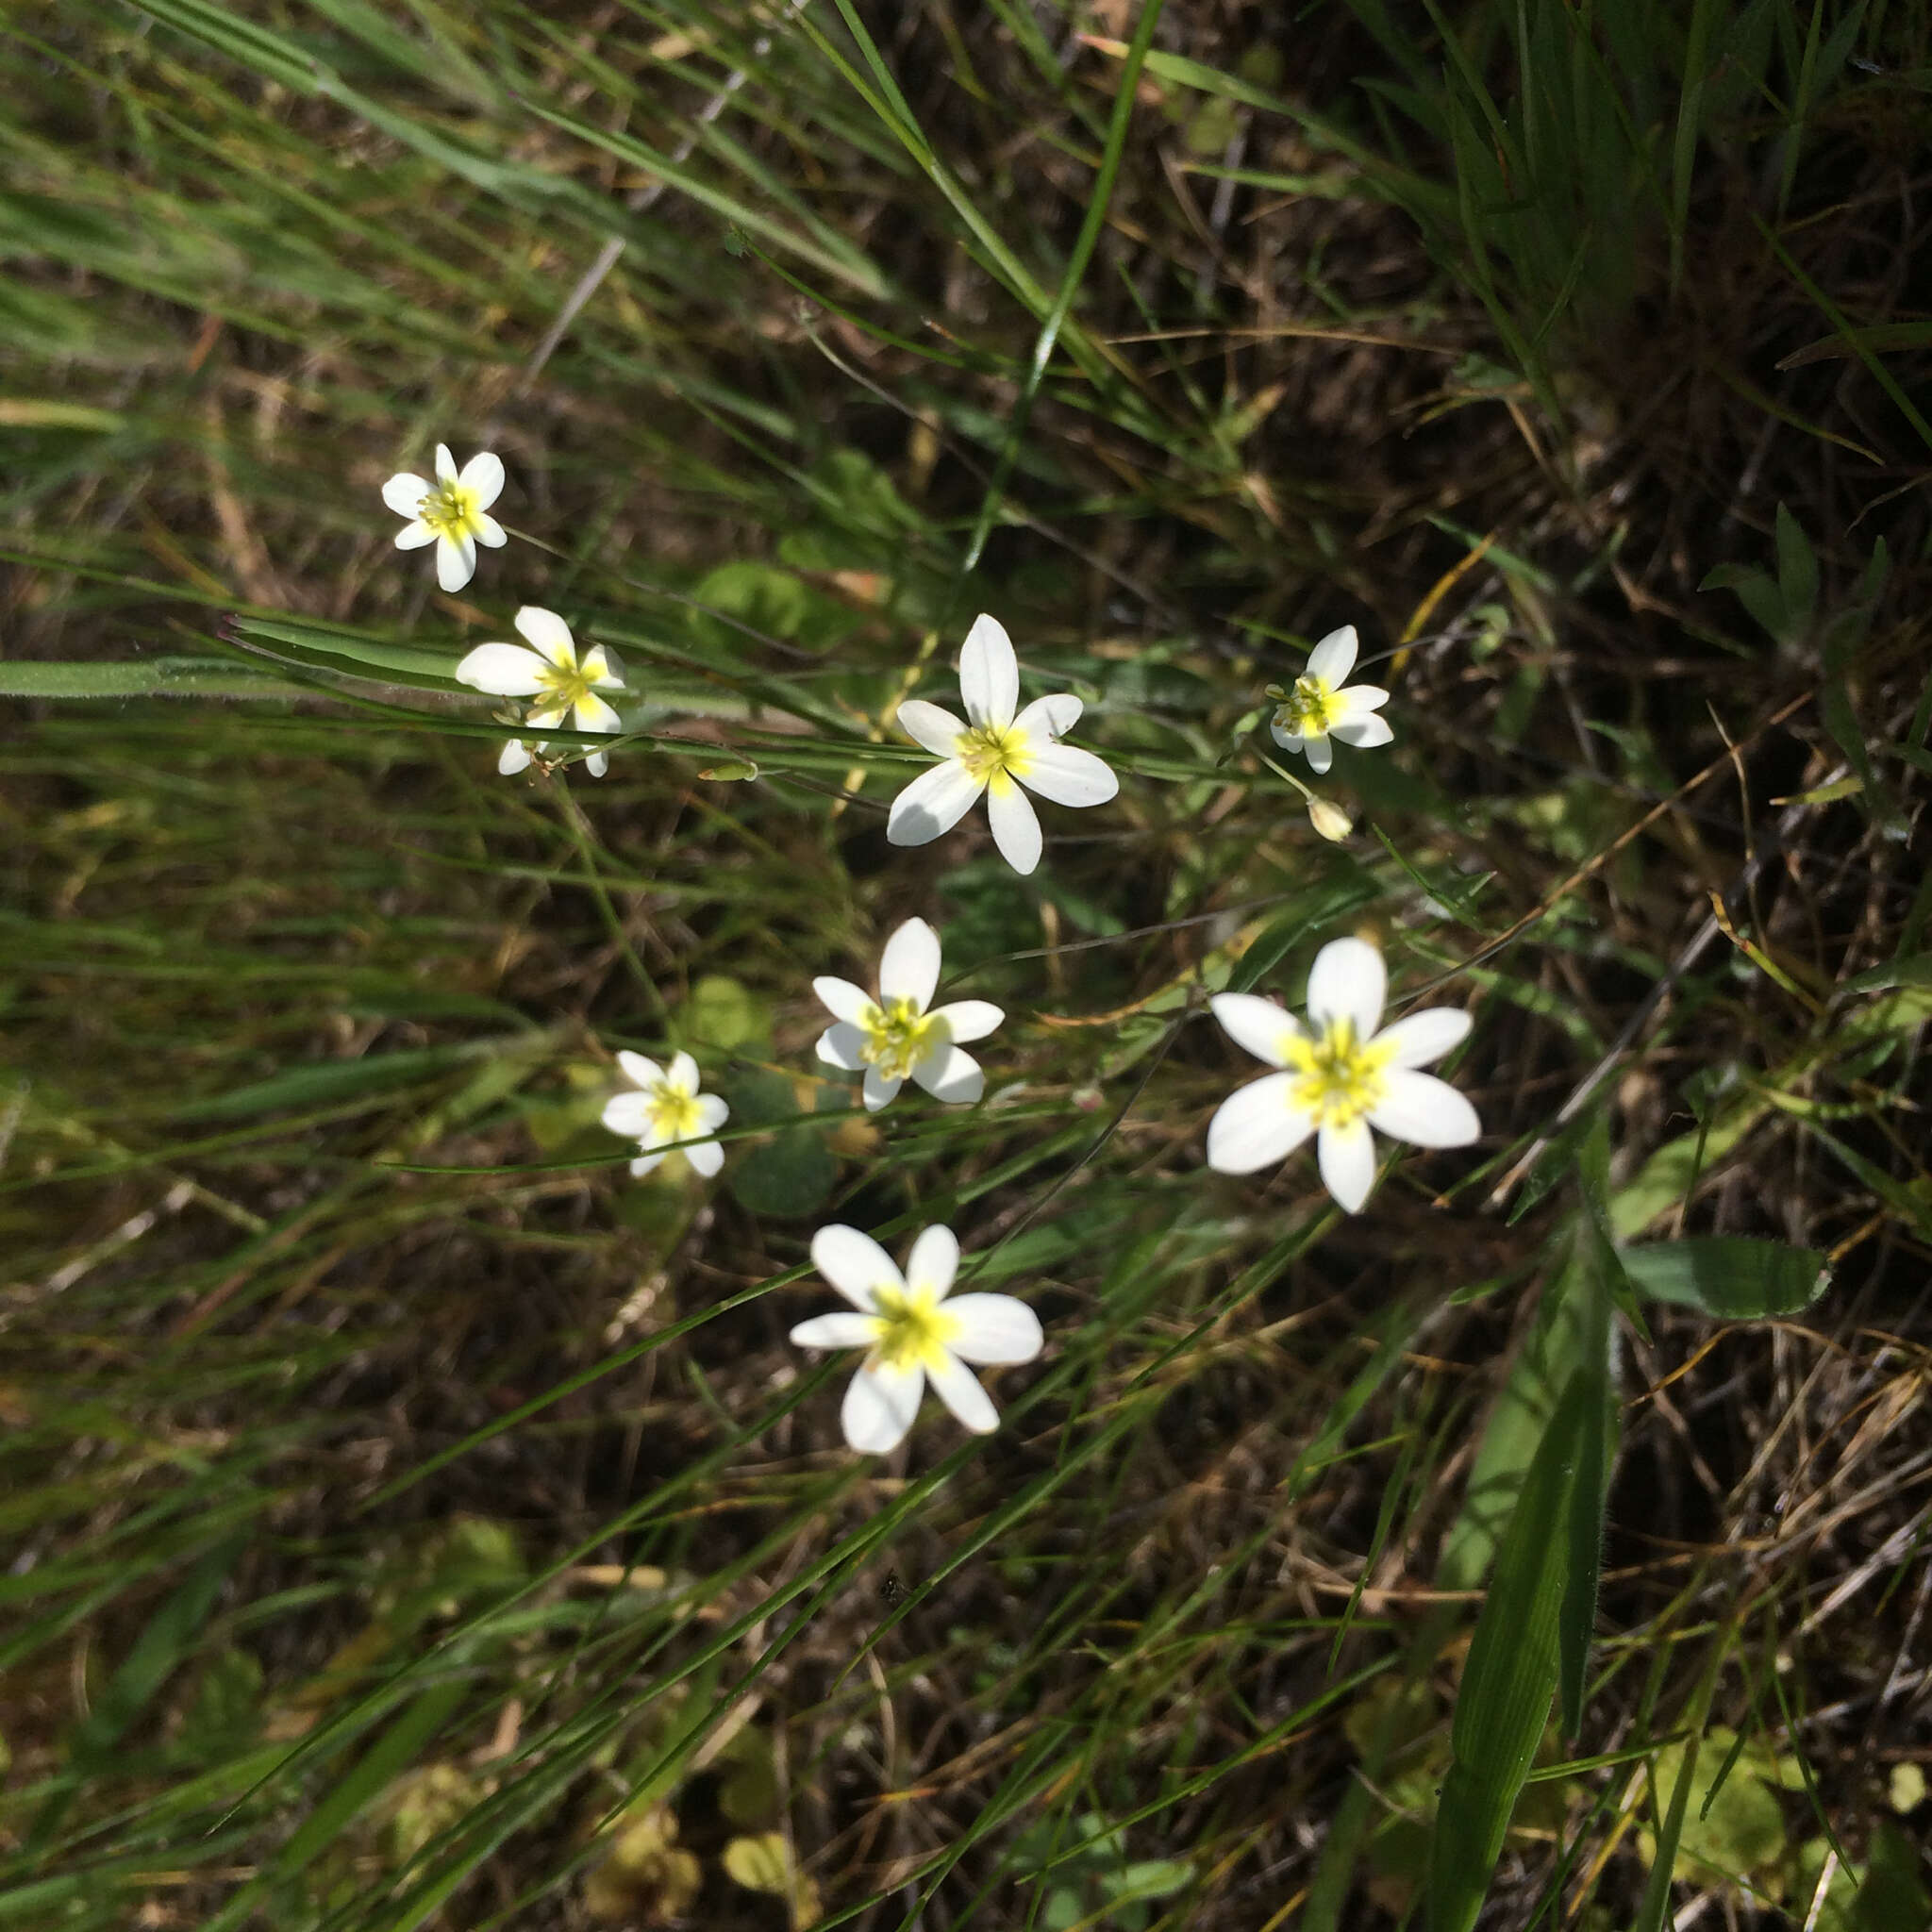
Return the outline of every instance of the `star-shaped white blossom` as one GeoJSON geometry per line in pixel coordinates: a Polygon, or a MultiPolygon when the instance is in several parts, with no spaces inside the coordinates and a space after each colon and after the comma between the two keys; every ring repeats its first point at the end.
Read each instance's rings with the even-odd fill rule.
{"type": "MultiPolygon", "coordinates": [[[[570,630],[561,618],[545,608],[525,606],[517,612],[513,623],[531,647],[502,641],[479,644],[463,658],[454,674],[460,682],[494,695],[538,698],[523,723],[536,731],[563,724],[567,716],[578,731],[615,733],[623,727],[618,714],[597,691],[625,690],[621,669],[613,654],[601,645],[592,645],[579,657],[570,630]]],[[[532,758],[529,742],[512,739],[499,757],[498,771],[508,776],[524,769],[532,758]]],[[[593,775],[601,776],[608,764],[605,754],[596,752],[587,760],[593,775]]]]}
{"type": "Polygon", "coordinates": [[[887,836],[895,846],[924,845],[952,828],[984,791],[988,795],[990,823],[997,848],[1019,874],[1031,874],[1040,862],[1041,828],[1025,791],[1071,808],[1094,806],[1111,800],[1120,789],[1113,772],[1094,754],[1058,741],[1079,721],[1083,703],[1071,692],[1043,697],[1018,711],[1018,663],[1008,634],[995,619],[983,613],[973,624],[962,648],[959,670],[967,724],[941,706],[914,699],[901,704],[896,716],[906,730],[942,763],[917,778],[892,800],[887,836]]]}
{"type": "Polygon", "coordinates": [[[640,1178],[655,1170],[674,1141],[686,1143],[679,1149],[698,1174],[714,1177],[723,1166],[724,1149],[715,1140],[698,1137],[713,1135],[728,1120],[729,1107],[721,1097],[700,1092],[701,1074],[691,1054],[678,1052],[667,1070],[636,1052],[620,1051],[616,1058],[638,1091],[618,1092],[604,1107],[601,1123],[613,1133],[638,1141],[641,1153],[629,1163],[632,1175],[640,1178]]]}
{"type": "Polygon", "coordinates": [[[1267,694],[1280,700],[1270,727],[1274,741],[1290,752],[1304,751],[1314,773],[1326,774],[1332,763],[1332,738],[1360,750],[1391,742],[1393,733],[1385,720],[1374,714],[1390,700],[1388,691],[1366,684],[1338,689],[1356,662],[1358,650],[1357,633],[1352,625],[1327,634],[1312,649],[1305,671],[1290,691],[1270,686],[1267,694]]]}
{"type": "Polygon", "coordinates": [[[392,511],[410,520],[395,540],[396,548],[409,550],[436,542],[439,585],[446,593],[462,590],[475,575],[477,544],[502,548],[508,539],[500,525],[486,513],[503,489],[505,475],[502,459],[488,451],[474,456],[458,473],[448,446],[438,443],[435,454],[436,481],[432,483],[409,472],[391,475],[382,487],[383,501],[392,511]]]}
{"type": "Polygon", "coordinates": [[[967,1104],[978,1102],[985,1089],[982,1069],[958,1043],[985,1038],[1004,1021],[1003,1009],[985,1001],[959,1001],[927,1011],[940,976],[941,954],[939,937],[925,921],[914,918],[902,924],[889,939],[879,964],[879,998],[875,1001],[852,982],[832,975],[814,978],[813,991],[838,1021],[817,1041],[818,1058],[846,1072],[863,1071],[862,1098],[867,1110],[877,1111],[891,1100],[908,1075],[938,1100],[967,1104]]]}
{"type": "Polygon", "coordinates": [[[863,1453],[883,1454],[899,1444],[914,1422],[927,1379],[958,1422],[976,1433],[990,1433],[998,1424],[994,1404],[966,1364],[1008,1364],[1032,1360],[1044,1346],[1041,1326],[1030,1307],[1013,1297],[995,1293],[949,1294],[959,1260],[958,1241],[944,1225],[928,1226],[914,1241],[904,1275],[875,1241],[854,1227],[834,1224],[821,1229],[811,1241],[811,1258],[823,1276],[857,1309],[808,1319],[790,1331],[793,1343],[815,1348],[862,1347],[870,1351],[846,1390],[841,1422],[849,1446],[863,1453]]]}
{"type": "Polygon", "coordinates": [[[1324,946],[1314,961],[1307,988],[1307,1029],[1273,1000],[1249,994],[1220,993],[1209,1003],[1219,1024],[1246,1051],[1280,1070],[1241,1088],[1220,1106],[1208,1130],[1208,1165],[1224,1174],[1247,1174],[1282,1159],[1317,1132],[1319,1172],[1332,1197],[1351,1214],[1361,1208],[1375,1176],[1375,1158],[1371,1128],[1420,1147],[1463,1146],[1479,1138],[1480,1123],[1470,1102],[1443,1081],[1417,1070],[1444,1055],[1467,1035],[1473,1022],[1459,1009],[1437,1008],[1416,1012],[1377,1032],[1386,994],[1386,971],[1379,950],[1359,939],[1344,938],[1324,946]]]}

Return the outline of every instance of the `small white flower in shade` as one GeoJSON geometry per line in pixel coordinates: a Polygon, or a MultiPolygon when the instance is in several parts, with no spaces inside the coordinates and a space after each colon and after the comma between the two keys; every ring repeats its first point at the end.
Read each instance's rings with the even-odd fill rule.
{"type": "Polygon", "coordinates": [[[1416,1070],[1441,1058],[1468,1035],[1470,1015],[1454,1008],[1416,1011],[1377,1032],[1386,992],[1386,972],[1379,950],[1361,940],[1347,937],[1325,945],[1316,957],[1308,983],[1307,1029],[1274,1000],[1248,994],[1221,993],[1209,1003],[1222,1027],[1245,1050],[1280,1070],[1242,1087],[1223,1103],[1208,1127],[1208,1165],[1224,1174],[1248,1174],[1282,1159],[1316,1133],[1321,1177],[1333,1198],[1350,1213],[1359,1210],[1373,1184],[1376,1166],[1371,1129],[1425,1148],[1460,1147],[1479,1138],[1480,1123],[1469,1101],[1443,1081],[1416,1070]]]}
{"type": "Polygon", "coordinates": [[[1290,752],[1304,752],[1316,774],[1327,773],[1332,763],[1332,738],[1360,750],[1390,743],[1394,736],[1387,722],[1375,714],[1391,696],[1383,688],[1365,685],[1340,688],[1356,662],[1358,650],[1357,631],[1351,625],[1333,631],[1320,641],[1310,654],[1306,670],[1289,691],[1271,685],[1267,694],[1280,700],[1270,728],[1275,741],[1290,752]]]}
{"type": "Polygon", "coordinates": [[[940,1101],[976,1104],[985,1090],[982,1069],[958,1043],[982,1039],[1003,1023],[1003,1009],[985,1001],[962,1001],[927,1010],[940,975],[941,954],[939,937],[924,919],[906,921],[889,939],[879,964],[879,997],[875,1001],[852,982],[833,976],[815,977],[812,989],[838,1022],[822,1035],[817,1044],[818,1058],[845,1072],[863,1072],[862,1098],[868,1111],[883,1109],[908,1076],[940,1101]]]}
{"type": "Polygon", "coordinates": [[[502,548],[508,539],[500,525],[486,513],[502,491],[506,475],[500,458],[488,451],[474,456],[458,473],[448,446],[438,444],[435,455],[436,480],[432,483],[411,473],[397,473],[383,485],[382,496],[389,508],[410,521],[395,539],[396,548],[408,550],[437,543],[438,584],[446,593],[462,590],[475,575],[477,544],[502,548]]]}
{"type": "MultiPolygon", "coordinates": [[[[547,742],[539,741],[533,744],[519,738],[507,741],[500,754],[497,768],[500,774],[509,776],[521,774],[536,759],[544,760],[547,766],[550,748],[547,742]]],[[[601,778],[608,770],[608,757],[602,751],[593,751],[583,759],[584,766],[591,776],[601,778]]]]}
{"type": "MultiPolygon", "coordinates": [[[[530,647],[508,642],[485,642],[466,654],[454,674],[460,682],[494,695],[537,698],[524,724],[539,730],[570,723],[579,731],[614,733],[622,729],[620,716],[597,691],[625,690],[620,665],[604,646],[592,645],[579,657],[568,625],[552,611],[527,605],[518,611],[513,623],[530,647]]],[[[508,748],[499,761],[499,771],[508,774],[530,761],[513,762],[514,753],[508,748]]],[[[593,763],[593,775],[603,775],[593,763]]]]}
{"type": "Polygon", "coordinates": [[[1024,1302],[1000,1293],[950,1294],[958,1261],[958,1241],[945,1226],[929,1226],[914,1241],[904,1275],[874,1240],[851,1226],[830,1225],[814,1235],[810,1256],[821,1274],[856,1309],[810,1318],[790,1331],[793,1343],[813,1348],[864,1347],[869,1353],[847,1388],[841,1421],[848,1445],[862,1453],[884,1454],[901,1442],[915,1419],[927,1379],[958,1422],[978,1434],[993,1431],[998,1419],[992,1402],[966,1364],[1009,1364],[1032,1360],[1044,1345],[1039,1319],[1024,1302]]]}
{"type": "Polygon", "coordinates": [[[897,846],[924,845],[951,829],[985,791],[994,843],[1017,872],[1030,874],[1040,862],[1042,841],[1039,821],[1026,791],[1070,808],[1100,805],[1118,794],[1118,778],[1097,756],[1058,741],[1079,721],[1083,703],[1070,692],[1042,698],[1019,710],[1018,663],[1008,634],[995,619],[985,613],[976,618],[962,646],[959,667],[966,723],[942,707],[917,699],[904,702],[897,720],[921,745],[942,761],[900,791],[889,809],[888,839],[897,846]]]}
{"type": "Polygon", "coordinates": [[[724,1149],[711,1136],[725,1124],[730,1111],[724,1099],[699,1091],[701,1077],[695,1060],[687,1053],[679,1052],[665,1070],[644,1056],[622,1050],[617,1057],[620,1066],[638,1091],[618,1092],[604,1106],[602,1123],[608,1130],[638,1141],[642,1153],[629,1164],[632,1176],[647,1175],[661,1162],[672,1142],[686,1142],[680,1149],[697,1174],[714,1177],[723,1166],[724,1149]]]}

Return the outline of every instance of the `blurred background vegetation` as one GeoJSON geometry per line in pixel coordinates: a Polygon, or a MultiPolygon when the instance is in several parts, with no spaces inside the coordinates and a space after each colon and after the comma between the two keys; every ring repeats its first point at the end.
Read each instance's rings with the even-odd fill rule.
{"type": "Polygon", "coordinates": [[[0,33],[0,1922],[30,1927],[1367,1926],[1566,1924],[1925,1925],[1931,1179],[1925,1162],[1928,318],[1930,9],[1923,0],[1448,0],[655,3],[651,0],[18,0],[0,33]],[[1323,939],[1371,932],[1401,993],[1471,1005],[1479,1150],[1401,1158],[1357,1220],[1331,1210],[1307,1158],[1241,1183],[1204,1169],[1206,1117],[1251,1066],[1203,1016],[1208,990],[1254,985],[1292,1001],[1323,939]],[[935,1413],[884,1463],[843,1451],[836,1387],[784,1334],[824,1301],[805,1243],[834,1218],[905,1241],[937,1219],[1047,1324],[1047,1357],[997,1377],[1002,1431],[972,1441],[935,1413]],[[974,824],[917,856],[885,845],[884,805],[914,765],[889,717],[914,686],[936,696],[979,608],[1010,625],[1028,678],[1089,700],[1080,736],[1124,772],[1117,807],[1048,818],[1046,865],[1018,880],[974,824]],[[816,971],[869,979],[882,936],[915,912],[942,928],[950,987],[1007,1007],[982,1108],[862,1115],[813,1060],[816,971]],[[609,777],[493,774],[500,731],[450,672],[529,600],[623,653],[633,692],[609,777]],[[1398,741],[1335,769],[1353,836],[1327,845],[1268,763],[1262,687],[1354,622],[1398,741]],[[690,1047],[734,1108],[724,1178],[632,1181],[596,1118],[623,1047],[690,1047]],[[504,456],[512,541],[456,597],[393,547],[379,485],[441,441],[504,456]]]}

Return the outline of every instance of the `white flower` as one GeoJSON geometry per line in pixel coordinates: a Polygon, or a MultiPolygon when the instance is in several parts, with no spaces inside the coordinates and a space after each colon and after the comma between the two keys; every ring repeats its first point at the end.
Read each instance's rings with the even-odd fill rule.
{"type": "Polygon", "coordinates": [[[458,473],[448,446],[438,444],[435,453],[436,480],[433,484],[411,473],[396,473],[383,485],[383,501],[393,512],[411,520],[394,541],[397,548],[408,550],[437,542],[438,581],[443,591],[454,592],[464,588],[475,575],[476,544],[501,548],[508,540],[500,525],[486,513],[504,487],[505,474],[501,458],[487,451],[474,456],[458,473]]]}
{"type": "Polygon", "coordinates": [[[985,1001],[961,1001],[927,1011],[940,974],[941,957],[939,937],[925,921],[915,918],[903,924],[890,938],[879,963],[879,999],[874,1001],[854,983],[832,975],[814,978],[813,991],[839,1022],[822,1035],[816,1046],[819,1058],[845,1072],[864,1071],[862,1096],[867,1110],[879,1111],[892,1099],[908,1075],[939,1100],[968,1104],[980,1100],[985,1079],[977,1061],[958,1049],[958,1041],[979,1040],[993,1031],[1005,1019],[1002,1009],[985,1001]]]}
{"type": "Polygon", "coordinates": [[[1013,1297],[995,1293],[971,1293],[949,1298],[958,1261],[958,1241],[946,1226],[929,1226],[914,1241],[904,1275],[874,1239],[848,1225],[830,1225],[814,1235],[810,1254],[819,1273],[858,1310],[819,1316],[792,1327],[791,1341],[815,1348],[864,1347],[870,1352],[848,1386],[841,1415],[847,1444],[859,1452],[882,1454],[897,1445],[915,1421],[926,1378],[957,1419],[974,1433],[990,1433],[998,1422],[993,1403],[966,1365],[1017,1363],[1033,1359],[1044,1345],[1041,1324],[1030,1307],[1013,1297]]]}
{"type": "MultiPolygon", "coordinates": [[[[527,768],[534,758],[546,758],[551,747],[544,741],[532,742],[519,739],[508,740],[500,754],[497,768],[500,774],[508,776],[519,774],[527,768]]],[[[608,757],[604,751],[591,751],[582,762],[592,777],[603,777],[608,770],[608,757]]]]}
{"type": "Polygon", "coordinates": [[[923,845],[953,828],[984,791],[995,844],[1018,873],[1031,874],[1041,859],[1042,832],[1023,787],[1057,803],[1077,808],[1102,804],[1116,796],[1119,781],[1099,757],[1058,742],[1078,722],[1083,703],[1070,692],[1038,699],[1018,713],[1018,664],[1008,632],[992,616],[977,616],[962,646],[959,672],[969,724],[937,704],[909,699],[899,707],[898,721],[920,744],[943,761],[902,791],[890,807],[888,841],[900,846],[923,845]]]}
{"type": "Polygon", "coordinates": [[[724,1150],[715,1140],[697,1137],[713,1135],[728,1119],[729,1108],[722,1098],[700,1092],[700,1073],[691,1055],[679,1052],[666,1070],[642,1055],[622,1050],[617,1057],[620,1066],[640,1091],[619,1092],[607,1103],[602,1112],[602,1124],[617,1135],[636,1139],[643,1152],[629,1164],[632,1176],[646,1175],[659,1164],[672,1142],[686,1142],[680,1149],[695,1171],[708,1177],[716,1175],[723,1164],[724,1150]]]}
{"type": "Polygon", "coordinates": [[[1228,1036],[1256,1057],[1281,1070],[1238,1090],[1218,1108],[1208,1132],[1208,1165],[1224,1174],[1247,1174],[1283,1158],[1319,1129],[1318,1158],[1322,1179],[1334,1198],[1347,1212],[1358,1211],[1374,1179],[1375,1158],[1370,1127],[1414,1145],[1434,1148],[1466,1145],[1479,1137],[1481,1125],[1470,1102],[1444,1082],[1416,1070],[1454,1048],[1471,1030],[1470,1015],[1451,1008],[1418,1011],[1377,1032],[1387,988],[1381,953],[1361,940],[1347,937],[1325,945],[1316,957],[1307,988],[1308,1031],[1274,1001],[1248,994],[1220,994],[1209,1005],[1228,1036]]]}
{"type": "Polygon", "coordinates": [[[1374,715],[1391,695],[1382,688],[1365,685],[1338,689],[1356,662],[1359,642],[1352,625],[1327,634],[1312,649],[1306,669],[1290,692],[1271,686],[1267,693],[1281,700],[1271,724],[1272,737],[1286,750],[1305,752],[1314,773],[1326,774],[1332,763],[1331,737],[1361,750],[1391,742],[1393,733],[1385,720],[1374,715]]]}
{"type": "MultiPolygon", "coordinates": [[[[513,624],[533,648],[507,642],[485,642],[466,654],[454,674],[460,682],[494,695],[540,698],[525,719],[525,725],[539,729],[563,724],[567,715],[579,731],[614,733],[622,729],[620,716],[596,691],[625,690],[620,666],[606,647],[592,645],[579,658],[569,627],[553,611],[527,605],[518,611],[513,624]]],[[[529,763],[528,746],[519,760],[514,740],[499,758],[499,772],[508,775],[529,763]]],[[[590,760],[593,775],[602,775],[599,752],[590,760]]]]}

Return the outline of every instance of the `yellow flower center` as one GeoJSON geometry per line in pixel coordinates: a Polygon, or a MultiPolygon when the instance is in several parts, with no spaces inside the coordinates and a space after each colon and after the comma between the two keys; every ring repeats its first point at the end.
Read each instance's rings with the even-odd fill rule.
{"type": "Polygon", "coordinates": [[[543,699],[534,709],[567,711],[590,694],[604,667],[601,657],[592,656],[580,666],[574,659],[567,667],[548,663],[537,675],[543,699]]]}
{"type": "Polygon", "coordinates": [[[956,754],[967,774],[993,787],[1022,776],[1030,764],[1026,736],[1008,726],[979,725],[967,729],[958,741],[956,754]]]}
{"type": "Polygon", "coordinates": [[[653,1135],[663,1141],[680,1141],[695,1137],[701,1131],[702,1124],[697,1095],[665,1082],[660,1082],[648,1091],[648,1116],[653,1135]]]}
{"type": "Polygon", "coordinates": [[[873,1348],[874,1358],[884,1366],[902,1371],[916,1366],[929,1373],[945,1365],[948,1345],[960,1332],[960,1323],[928,1288],[912,1287],[905,1291],[883,1285],[874,1290],[875,1317],[878,1326],[873,1348]]]}
{"type": "Polygon", "coordinates": [[[1276,711],[1274,724],[1288,734],[1309,738],[1325,736],[1333,726],[1335,689],[1325,678],[1310,674],[1300,676],[1276,711]]]}
{"type": "Polygon", "coordinates": [[[482,527],[482,510],[475,491],[463,486],[459,480],[452,478],[439,483],[425,495],[416,513],[421,522],[441,538],[455,541],[465,535],[475,537],[482,527]]]}
{"type": "Polygon", "coordinates": [[[905,1079],[934,1047],[944,1042],[945,1025],[935,1016],[925,1016],[910,997],[901,997],[866,1008],[858,1023],[863,1038],[859,1050],[861,1058],[887,1078],[905,1079]]]}
{"type": "Polygon", "coordinates": [[[1286,1043],[1287,1068],[1300,1076],[1291,1088],[1291,1105],[1322,1125],[1346,1126],[1377,1105],[1386,1091],[1385,1072],[1393,1052],[1391,1047],[1357,1042],[1351,1019],[1332,1020],[1318,1038],[1296,1035],[1286,1043]]]}

